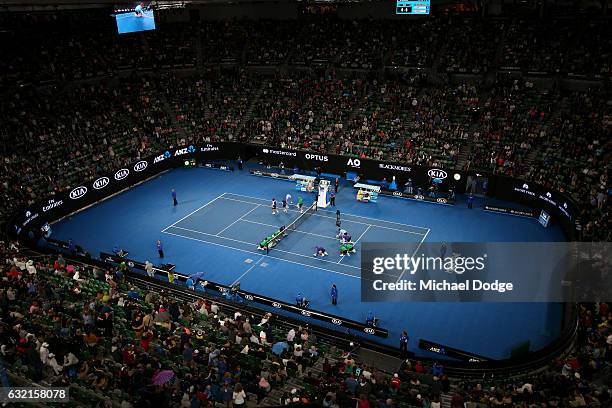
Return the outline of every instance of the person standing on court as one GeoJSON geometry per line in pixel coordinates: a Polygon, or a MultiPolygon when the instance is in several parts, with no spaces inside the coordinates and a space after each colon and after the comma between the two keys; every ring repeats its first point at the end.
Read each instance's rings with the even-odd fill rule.
{"type": "Polygon", "coordinates": [[[175,188],[172,188],[171,190],[171,194],[173,201],[174,206],[176,206],[178,204],[176,191],[175,188]]]}
{"type": "Polygon", "coordinates": [[[243,169],[243,162],[240,156],[238,156],[237,161],[238,168],[241,172],[243,169]]]}
{"type": "Polygon", "coordinates": [[[336,194],[333,190],[331,193],[330,191],[330,205],[334,207],[335,207],[335,202],[336,194]]]}
{"type": "Polygon", "coordinates": [[[163,247],[161,240],[157,240],[156,245],[157,250],[160,258],[164,258],[164,254],[163,247]]]}
{"type": "Polygon", "coordinates": [[[332,305],[337,305],[338,294],[338,290],[335,284],[332,284],[332,286],[330,290],[332,305]]]}
{"type": "Polygon", "coordinates": [[[334,190],[334,192],[337,194],[339,186],[339,179],[337,176],[335,179],[334,190]]]}
{"type": "Polygon", "coordinates": [[[468,197],[467,204],[468,209],[472,209],[473,207],[474,196],[471,192],[468,197]]]}
{"type": "Polygon", "coordinates": [[[400,338],[400,348],[401,358],[406,358],[407,356],[407,351],[409,339],[407,332],[404,330],[401,335],[400,338]]]}

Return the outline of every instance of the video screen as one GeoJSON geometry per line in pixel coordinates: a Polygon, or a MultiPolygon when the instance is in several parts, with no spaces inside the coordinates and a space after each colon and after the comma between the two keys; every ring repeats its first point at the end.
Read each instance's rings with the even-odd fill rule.
{"type": "Polygon", "coordinates": [[[119,34],[123,34],[136,32],[153,30],[156,28],[155,24],[154,11],[151,7],[143,2],[131,4],[124,7],[116,7],[114,14],[119,34]]]}

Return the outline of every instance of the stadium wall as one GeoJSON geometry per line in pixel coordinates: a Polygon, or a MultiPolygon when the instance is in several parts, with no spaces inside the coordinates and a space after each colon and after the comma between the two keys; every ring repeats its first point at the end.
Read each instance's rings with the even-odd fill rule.
{"type": "MultiPolygon", "coordinates": [[[[13,237],[34,242],[41,236],[41,227],[87,207],[169,169],[182,166],[186,160],[194,158],[201,161],[234,160],[239,156],[246,160],[254,158],[276,167],[281,161],[286,168],[313,171],[319,168],[320,172],[338,174],[355,173],[361,175],[361,179],[382,180],[385,176],[389,182],[394,175],[400,187],[409,178],[413,180],[415,187],[428,185],[432,178],[442,179],[441,190],[452,188],[458,193],[465,191],[465,180],[476,173],[382,161],[345,156],[319,153],[229,142],[192,145],[169,149],[136,161],[126,166],[73,187],[68,190],[51,196],[30,206],[19,209],[5,226],[6,232],[13,237]]],[[[494,197],[527,205],[537,214],[543,209],[549,213],[553,222],[559,222],[569,240],[574,240],[576,236],[575,216],[579,210],[572,199],[565,193],[548,190],[543,186],[523,180],[488,174],[489,180],[488,194],[494,197]]]]}

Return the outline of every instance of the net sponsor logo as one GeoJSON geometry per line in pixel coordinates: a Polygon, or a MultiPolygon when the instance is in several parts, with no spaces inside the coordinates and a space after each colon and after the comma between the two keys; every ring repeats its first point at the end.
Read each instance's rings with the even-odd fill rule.
{"type": "Polygon", "coordinates": [[[128,176],[130,172],[129,169],[125,168],[119,170],[115,173],[114,178],[115,180],[120,181],[124,179],[128,176]]]}
{"type": "Polygon", "coordinates": [[[365,329],[364,327],[364,332],[368,334],[375,334],[375,330],[373,328],[367,327],[365,329]]]}
{"type": "Polygon", "coordinates": [[[148,162],[144,160],[143,160],[136,163],[133,168],[135,172],[141,172],[145,170],[148,166],[148,162]]]}
{"type": "Polygon", "coordinates": [[[169,151],[165,151],[164,153],[154,158],[153,163],[154,164],[155,164],[171,157],[171,153],[169,151]]]}
{"type": "Polygon", "coordinates": [[[434,168],[436,169],[431,169],[428,171],[428,175],[430,178],[445,179],[446,179],[448,175],[447,174],[445,170],[434,168]]]}
{"type": "Polygon", "coordinates": [[[347,165],[353,168],[359,169],[361,167],[361,163],[360,159],[356,158],[349,158],[347,162],[347,165]]]}
{"type": "Polygon", "coordinates": [[[443,198],[437,198],[436,200],[438,203],[445,204],[448,202],[447,199],[443,198]]]}
{"type": "Polygon", "coordinates": [[[410,172],[412,171],[411,167],[407,166],[403,166],[391,164],[383,163],[379,163],[379,168],[382,169],[397,171],[410,172]]]}
{"type": "Polygon", "coordinates": [[[297,157],[297,152],[286,151],[282,150],[276,150],[265,148],[261,151],[265,154],[269,154],[286,156],[297,157]]]}
{"type": "Polygon", "coordinates": [[[245,294],[244,297],[246,300],[253,301],[254,299],[255,298],[251,295],[249,295],[245,294]]]}
{"type": "Polygon", "coordinates": [[[108,177],[104,176],[99,178],[94,181],[93,186],[94,189],[99,190],[104,188],[110,183],[110,179],[108,177]]]}
{"type": "Polygon", "coordinates": [[[42,207],[43,212],[46,212],[54,208],[61,207],[59,206],[63,205],[63,200],[60,200],[50,199],[47,204],[42,207]]]}
{"type": "Polygon", "coordinates": [[[273,302],[272,305],[273,307],[281,309],[279,308],[282,308],[281,304],[277,303],[278,302],[273,302]]]}
{"type": "Polygon", "coordinates": [[[306,159],[310,160],[314,160],[319,161],[326,162],[329,160],[327,155],[320,155],[316,154],[306,153],[305,156],[306,159]]]}
{"type": "Polygon", "coordinates": [[[335,318],[332,318],[331,321],[333,324],[338,325],[342,325],[343,323],[343,321],[339,319],[335,318]]]}
{"type": "Polygon", "coordinates": [[[87,187],[83,186],[80,186],[75,188],[69,193],[69,197],[74,200],[74,199],[78,199],[82,197],[86,194],[88,190],[87,187]]]}
{"type": "Polygon", "coordinates": [[[301,310],[301,314],[304,316],[309,317],[311,316],[311,313],[309,311],[305,310],[301,310]]]}
{"type": "Polygon", "coordinates": [[[399,197],[403,197],[403,196],[402,192],[398,191],[394,191],[393,194],[393,196],[399,197]]]}

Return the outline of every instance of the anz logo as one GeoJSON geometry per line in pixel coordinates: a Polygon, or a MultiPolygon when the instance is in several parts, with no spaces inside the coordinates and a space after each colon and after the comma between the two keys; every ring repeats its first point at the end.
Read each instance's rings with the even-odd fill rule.
{"type": "Polygon", "coordinates": [[[80,186],[75,188],[69,193],[69,197],[72,199],[78,199],[82,197],[86,194],[88,190],[87,187],[84,186],[80,186]]]}
{"type": "Polygon", "coordinates": [[[171,153],[169,151],[165,151],[164,153],[154,158],[153,163],[154,164],[162,161],[171,157],[171,153]]]}
{"type": "Polygon", "coordinates": [[[273,302],[272,305],[273,307],[281,309],[280,308],[282,307],[279,303],[275,302],[273,302]]]}
{"type": "Polygon", "coordinates": [[[98,190],[102,189],[108,185],[110,181],[110,180],[108,177],[104,176],[105,177],[101,177],[94,181],[93,186],[94,189],[98,190]]]}
{"type": "Polygon", "coordinates": [[[144,171],[148,166],[148,162],[144,160],[138,162],[133,166],[134,171],[139,172],[144,171]]]}
{"type": "Polygon", "coordinates": [[[374,334],[375,332],[375,330],[373,328],[367,327],[365,329],[364,327],[364,332],[368,334],[374,334]]]}
{"type": "Polygon", "coordinates": [[[124,168],[117,171],[114,176],[115,180],[119,181],[125,179],[129,174],[129,169],[125,168],[124,168]]]}
{"type": "Polygon", "coordinates": [[[436,178],[443,179],[447,178],[447,174],[444,170],[438,169],[430,169],[428,172],[428,176],[432,178],[436,178]]]}
{"type": "Polygon", "coordinates": [[[189,145],[189,146],[185,148],[177,149],[174,154],[174,156],[180,156],[189,153],[194,153],[196,149],[195,148],[193,145],[189,145]]]}
{"type": "Polygon", "coordinates": [[[330,321],[334,324],[337,325],[342,325],[343,323],[343,321],[339,319],[334,318],[330,321]]]}

